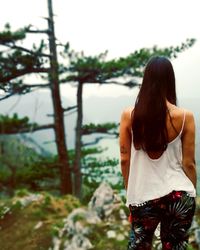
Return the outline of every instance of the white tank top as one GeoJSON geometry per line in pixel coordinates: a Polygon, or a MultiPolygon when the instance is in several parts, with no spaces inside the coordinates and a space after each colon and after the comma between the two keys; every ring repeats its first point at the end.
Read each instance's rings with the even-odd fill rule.
{"type": "Polygon", "coordinates": [[[127,191],[127,200],[126,205],[129,206],[130,204],[135,205],[139,205],[149,200],[159,198],[173,191],[173,190],[180,191],[180,190],[188,192],[189,196],[196,197],[196,191],[193,184],[183,171],[182,162],[182,148],[181,135],[183,130],[185,119],[185,111],[184,111],[182,127],[180,132],[176,138],[173,141],[169,142],[167,148],[158,159],[151,159],[146,152],[141,149],[136,151],[132,141],[131,146],[131,154],[129,175],[127,191]]]}

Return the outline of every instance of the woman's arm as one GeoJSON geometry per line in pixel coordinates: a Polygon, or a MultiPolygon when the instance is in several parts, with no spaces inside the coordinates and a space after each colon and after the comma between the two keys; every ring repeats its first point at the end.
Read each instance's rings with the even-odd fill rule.
{"type": "Polygon", "coordinates": [[[128,184],[129,170],[130,166],[131,148],[131,124],[130,113],[130,109],[125,109],[127,110],[124,110],[121,116],[120,127],[119,141],[120,147],[120,154],[121,170],[124,181],[125,187],[127,189],[128,184]]]}
{"type": "Polygon", "coordinates": [[[182,145],[183,159],[182,161],[183,169],[188,178],[190,179],[196,189],[197,176],[196,172],[195,155],[195,124],[193,115],[191,112],[187,111],[186,114],[185,123],[182,138],[182,145]]]}

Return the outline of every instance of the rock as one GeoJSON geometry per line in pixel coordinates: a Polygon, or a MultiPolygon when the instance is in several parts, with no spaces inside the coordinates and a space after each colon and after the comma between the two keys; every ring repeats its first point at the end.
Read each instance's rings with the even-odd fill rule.
{"type": "Polygon", "coordinates": [[[101,222],[101,219],[100,219],[95,211],[91,211],[87,209],[83,208],[78,208],[76,209],[70,213],[66,219],[64,219],[64,226],[59,232],[59,238],[66,237],[66,235],[69,239],[65,242],[64,246],[64,250],[85,250],[89,249],[93,247],[90,241],[87,237],[89,235],[90,229],[90,225],[92,224],[96,224],[101,222]]]}
{"type": "Polygon", "coordinates": [[[129,224],[128,220],[122,220],[122,225],[125,226],[129,225],[130,223],[129,224]]]}
{"type": "Polygon", "coordinates": [[[195,232],[195,240],[199,247],[200,245],[200,229],[196,229],[195,232]]]}
{"type": "Polygon", "coordinates": [[[115,194],[111,187],[106,183],[104,181],[96,190],[93,195],[90,201],[88,206],[90,210],[93,210],[97,212],[98,216],[102,219],[108,218],[112,213],[114,209],[121,206],[122,202],[119,196],[115,194]]]}
{"type": "Polygon", "coordinates": [[[107,183],[103,182],[96,190],[93,195],[89,203],[89,209],[94,210],[96,211],[99,217],[103,219],[106,216],[110,215],[112,211],[112,205],[114,198],[114,193],[110,186],[107,183]]]}
{"type": "Polygon", "coordinates": [[[112,230],[108,230],[110,231],[107,231],[107,237],[110,238],[116,238],[116,232],[112,230]]]}
{"type": "Polygon", "coordinates": [[[59,250],[60,248],[61,240],[59,238],[55,237],[53,239],[53,250],[59,250]]]}
{"type": "Polygon", "coordinates": [[[125,211],[122,209],[119,210],[119,215],[121,220],[127,220],[127,217],[125,211]]]}
{"type": "Polygon", "coordinates": [[[126,237],[122,234],[118,234],[116,238],[118,242],[119,241],[123,241],[125,238],[126,237]]]}
{"type": "Polygon", "coordinates": [[[60,237],[62,236],[65,231],[70,236],[72,236],[78,233],[80,233],[87,236],[89,229],[87,226],[85,226],[86,223],[91,224],[96,224],[102,221],[101,220],[95,211],[89,211],[83,208],[77,208],[69,214],[67,218],[64,221],[64,226],[61,232],[60,233],[60,237]]]}
{"type": "Polygon", "coordinates": [[[43,223],[44,222],[40,221],[35,225],[34,229],[36,230],[40,228],[43,224],[43,223]]]}
{"type": "Polygon", "coordinates": [[[122,225],[126,226],[129,225],[129,222],[126,214],[124,210],[122,209],[120,209],[119,212],[119,216],[122,221],[122,225]]]}
{"type": "Polygon", "coordinates": [[[88,223],[93,224],[99,223],[101,221],[99,217],[98,218],[98,214],[94,211],[89,211],[86,209],[82,208],[78,208],[76,209],[70,213],[68,217],[67,216],[67,220],[73,220],[73,221],[77,219],[78,220],[83,219],[81,220],[86,220],[88,223]]]}
{"type": "Polygon", "coordinates": [[[3,219],[6,214],[9,213],[10,213],[11,209],[10,207],[4,206],[5,207],[1,208],[1,215],[0,219],[3,219]]]}
{"type": "Polygon", "coordinates": [[[199,226],[196,220],[196,216],[194,216],[194,218],[192,222],[192,224],[190,230],[194,230],[199,228],[199,226]]]}
{"type": "Polygon", "coordinates": [[[93,247],[91,243],[88,238],[85,237],[81,234],[76,234],[78,235],[74,235],[74,237],[69,241],[68,239],[64,244],[64,250],[87,250],[92,248],[93,247]]]}
{"type": "Polygon", "coordinates": [[[160,223],[159,223],[154,233],[157,238],[160,238],[160,223]]]}
{"type": "Polygon", "coordinates": [[[14,203],[17,203],[19,201],[23,207],[25,207],[32,203],[33,202],[38,201],[44,197],[40,194],[31,194],[22,198],[16,199],[18,200],[14,203]]]}
{"type": "MultiPolygon", "coordinates": [[[[127,217],[122,207],[122,202],[120,196],[116,195],[112,188],[108,184],[104,182],[97,189],[94,193],[88,205],[88,208],[78,208],[74,210],[63,220],[64,224],[63,228],[58,231],[58,236],[61,241],[65,240],[64,245],[64,250],[87,250],[93,247],[89,239],[90,234],[92,229],[91,225],[94,225],[104,223],[108,228],[112,228],[113,223],[120,220],[120,225],[128,225],[127,217]]],[[[125,234],[119,233],[118,235],[115,230],[111,229],[112,230],[105,231],[104,237],[116,239],[118,241],[123,241],[125,238],[125,234]]]]}

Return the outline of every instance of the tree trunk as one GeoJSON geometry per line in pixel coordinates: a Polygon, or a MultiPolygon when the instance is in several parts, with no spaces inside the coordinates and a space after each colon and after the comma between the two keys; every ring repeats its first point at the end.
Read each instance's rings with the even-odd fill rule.
{"type": "Polygon", "coordinates": [[[57,54],[55,38],[54,26],[53,15],[52,4],[52,0],[48,0],[48,8],[49,16],[48,20],[49,36],[50,61],[50,71],[49,75],[50,81],[50,86],[53,104],[54,113],[55,135],[56,142],[58,155],[58,159],[60,168],[61,190],[62,194],[72,193],[72,187],[71,172],[68,157],[67,147],[65,139],[65,134],[63,110],[61,103],[61,99],[59,86],[58,63],[57,58],[57,54]]]}
{"type": "Polygon", "coordinates": [[[73,169],[74,169],[74,192],[77,197],[81,198],[82,194],[81,192],[82,190],[82,183],[81,164],[81,148],[82,142],[81,144],[82,128],[83,112],[82,103],[82,99],[83,83],[79,82],[78,84],[77,97],[77,119],[76,132],[75,151],[75,157],[73,169]]]}

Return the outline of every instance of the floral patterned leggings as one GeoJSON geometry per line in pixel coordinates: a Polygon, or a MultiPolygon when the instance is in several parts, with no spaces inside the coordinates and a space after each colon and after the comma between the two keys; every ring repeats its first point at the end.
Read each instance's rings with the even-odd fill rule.
{"type": "Polygon", "coordinates": [[[188,229],[190,228],[195,210],[195,198],[189,196],[187,192],[183,191],[173,191],[167,195],[160,198],[148,201],[143,204],[139,206],[129,206],[130,210],[131,232],[127,250],[151,250],[153,236],[156,228],[159,223],[161,224],[160,235],[162,243],[162,250],[186,250],[188,243],[188,229]]]}

